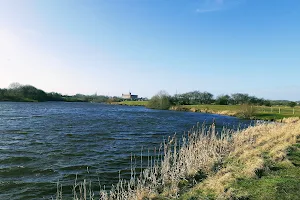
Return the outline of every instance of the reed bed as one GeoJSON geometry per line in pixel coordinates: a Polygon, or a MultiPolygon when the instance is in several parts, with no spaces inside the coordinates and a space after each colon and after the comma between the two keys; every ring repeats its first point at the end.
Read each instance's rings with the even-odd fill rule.
{"type": "Polygon", "coordinates": [[[270,162],[279,165],[293,166],[287,158],[287,148],[294,144],[300,139],[300,121],[298,117],[293,118],[288,118],[283,120],[283,123],[274,123],[260,124],[242,131],[239,133],[233,135],[231,143],[230,151],[223,163],[222,168],[214,174],[196,186],[185,195],[182,199],[187,199],[191,196],[194,196],[196,191],[206,193],[213,193],[216,199],[235,199],[235,190],[231,187],[237,180],[253,178],[259,178],[262,172],[270,170],[270,162]]]}
{"type": "MultiPolygon", "coordinates": [[[[300,132],[300,124],[299,119],[288,119],[286,124],[280,123],[276,123],[268,124],[262,123],[253,127],[250,127],[245,130],[233,130],[224,128],[220,131],[216,131],[215,123],[208,126],[204,123],[198,124],[189,131],[179,138],[175,135],[165,140],[158,149],[154,149],[154,152],[148,156],[147,167],[143,166],[143,150],[139,156],[131,155],[131,178],[128,180],[122,179],[119,174],[119,182],[108,191],[99,185],[99,191],[95,192],[92,189],[92,183],[85,181],[77,183],[76,179],[73,189],[73,200],[91,200],[95,199],[106,200],[131,200],[154,199],[175,199],[180,197],[185,190],[194,187],[191,191],[206,189],[213,192],[221,197],[225,195],[226,191],[228,196],[229,191],[226,187],[229,183],[239,176],[254,176],[256,171],[264,167],[264,163],[261,157],[262,152],[268,151],[274,160],[278,159],[280,160],[284,159],[284,151],[290,144],[295,143],[295,138],[300,132]],[[233,159],[235,163],[227,164],[233,159]]],[[[58,185],[56,200],[62,200],[63,196],[61,187],[58,185]]]]}

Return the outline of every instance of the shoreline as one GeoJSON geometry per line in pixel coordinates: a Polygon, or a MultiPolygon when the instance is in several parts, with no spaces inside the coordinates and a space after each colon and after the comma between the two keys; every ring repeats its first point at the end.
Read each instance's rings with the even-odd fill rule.
{"type": "MultiPolygon", "coordinates": [[[[100,190],[99,194],[104,200],[115,199],[177,199],[181,200],[194,199],[274,199],[278,197],[283,200],[288,195],[295,199],[300,195],[298,190],[300,174],[300,118],[289,118],[280,123],[272,123],[260,124],[235,133],[225,132],[222,138],[216,137],[214,129],[194,129],[184,137],[182,146],[178,149],[176,136],[168,138],[163,144],[163,152],[161,156],[162,163],[155,162],[143,170],[143,176],[137,176],[137,181],[132,181],[131,185],[123,179],[119,179],[117,186],[112,190],[100,190]],[[124,186],[128,183],[128,189],[124,186]]],[[[78,185],[82,187],[74,187],[74,196],[84,196],[87,200],[87,196],[92,194],[92,186],[85,179],[78,185]],[[90,193],[82,192],[84,191],[90,191],[90,193]]],[[[58,192],[63,193],[63,191],[58,189],[58,192]]]]}
{"type": "Polygon", "coordinates": [[[197,109],[196,107],[186,108],[188,107],[178,106],[173,106],[169,108],[169,110],[176,111],[194,112],[205,113],[213,114],[224,115],[233,117],[237,117],[240,118],[236,115],[238,115],[238,113],[233,111],[226,110],[220,111],[216,111],[208,109],[197,109]]]}
{"type": "MultiPolygon", "coordinates": [[[[258,120],[273,121],[280,121],[285,118],[294,117],[300,117],[300,111],[299,107],[295,107],[296,113],[293,114],[289,111],[293,108],[275,106],[273,107],[255,107],[256,111],[252,113],[250,117],[245,117],[241,116],[242,111],[240,105],[179,105],[177,106],[171,106],[168,110],[174,111],[193,112],[205,113],[223,115],[227,116],[236,117],[240,119],[258,120]],[[280,113],[278,113],[278,109],[283,111],[280,113]]],[[[112,105],[135,106],[141,106],[146,107],[148,101],[124,101],[120,102],[99,102],[102,103],[112,105]]],[[[64,102],[69,103],[67,102],[75,103],[73,102],[84,103],[98,103],[98,102],[79,101],[42,101],[45,102],[64,102]]],[[[35,101],[0,101],[1,102],[6,102],[27,103],[42,103],[35,101]]]]}
{"type": "MultiPolygon", "coordinates": [[[[244,117],[240,115],[243,114],[243,110],[240,105],[181,105],[177,106],[171,106],[168,110],[176,111],[195,112],[215,114],[236,117],[240,119],[260,120],[271,121],[280,121],[285,118],[294,117],[300,117],[300,112],[299,107],[296,107],[296,113],[292,113],[293,108],[286,107],[282,106],[283,107],[276,106],[270,107],[256,106],[254,113],[251,113],[250,117],[244,117]]],[[[142,101],[125,101],[123,102],[117,102],[113,103],[114,105],[135,106],[142,106],[146,107],[147,101],[140,102],[142,101]]]]}
{"type": "MultiPolygon", "coordinates": [[[[240,119],[245,119],[238,116],[238,112],[230,111],[231,110],[216,111],[208,109],[198,109],[194,107],[189,108],[182,106],[171,106],[168,110],[172,111],[187,112],[194,112],[203,113],[214,114],[228,116],[232,117],[236,117],[240,119]]],[[[116,102],[118,103],[112,103],[113,105],[128,106],[145,107],[146,109],[146,106],[144,105],[136,105],[124,103],[116,102]]],[[[258,120],[264,120],[262,119],[255,119],[258,120]]]]}

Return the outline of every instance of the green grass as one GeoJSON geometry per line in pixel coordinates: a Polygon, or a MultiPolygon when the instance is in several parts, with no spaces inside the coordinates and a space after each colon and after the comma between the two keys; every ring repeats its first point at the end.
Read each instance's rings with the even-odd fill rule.
{"type": "Polygon", "coordinates": [[[236,199],[256,199],[260,200],[267,199],[289,199],[293,200],[300,199],[300,143],[298,143],[289,148],[287,158],[292,164],[287,163],[275,164],[271,164],[267,167],[270,169],[264,172],[261,178],[241,179],[231,186],[234,192],[236,199]]]}
{"type": "MultiPolygon", "coordinates": [[[[256,119],[269,120],[278,120],[289,117],[300,117],[300,106],[296,106],[293,112],[293,108],[285,106],[275,106],[271,107],[261,106],[253,106],[256,110],[253,117],[256,119]],[[280,112],[279,114],[279,110],[280,108],[280,112]]],[[[181,108],[178,110],[188,111],[193,109],[197,112],[204,111],[210,113],[216,113],[224,111],[234,112],[238,113],[241,109],[241,105],[182,105],[177,107],[181,108]]],[[[115,103],[121,105],[136,106],[146,106],[148,102],[149,101],[122,101],[122,102],[115,103]]]]}
{"type": "Polygon", "coordinates": [[[124,101],[116,103],[120,105],[135,106],[146,106],[148,102],[149,101],[124,101]]]}
{"type": "MultiPolygon", "coordinates": [[[[278,120],[283,118],[292,117],[300,117],[300,108],[299,106],[295,107],[293,112],[293,108],[284,106],[275,106],[271,107],[261,106],[253,106],[256,110],[253,117],[256,119],[269,120],[273,120],[271,119],[278,120]],[[280,114],[279,112],[280,109],[280,114]]],[[[208,112],[216,113],[217,112],[227,111],[236,112],[238,113],[240,111],[241,107],[240,105],[182,105],[184,106],[179,106],[183,109],[188,110],[192,109],[199,110],[205,110],[208,112]]]]}
{"type": "MultiPolygon", "coordinates": [[[[228,188],[232,191],[232,195],[230,199],[243,200],[295,200],[300,199],[300,140],[298,143],[288,148],[287,153],[287,161],[281,162],[274,162],[270,161],[268,157],[265,156],[266,170],[262,172],[261,176],[253,178],[242,178],[238,179],[232,184],[228,188]]],[[[217,199],[213,192],[199,189],[192,192],[181,195],[180,200],[213,199],[217,199]]]]}
{"type": "Polygon", "coordinates": [[[184,105],[181,107],[190,108],[202,109],[201,110],[207,109],[215,111],[225,111],[223,110],[235,111],[239,110],[240,105],[184,105]]]}
{"type": "Polygon", "coordinates": [[[184,194],[178,198],[180,199],[178,200],[215,200],[216,198],[214,194],[213,193],[213,192],[208,191],[207,193],[207,190],[204,194],[204,192],[200,190],[195,190],[197,191],[194,191],[192,195],[188,194],[184,194]]]}
{"type": "Polygon", "coordinates": [[[280,119],[290,117],[300,117],[300,107],[298,106],[294,108],[283,106],[274,106],[272,107],[261,106],[257,107],[257,112],[256,116],[263,119],[280,119]]]}

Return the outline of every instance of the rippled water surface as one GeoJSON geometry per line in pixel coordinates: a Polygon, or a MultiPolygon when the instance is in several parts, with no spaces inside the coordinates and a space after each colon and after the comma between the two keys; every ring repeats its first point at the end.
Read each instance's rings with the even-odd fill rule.
{"type": "Polygon", "coordinates": [[[176,133],[181,134],[189,129],[198,122],[202,123],[205,119],[210,124],[215,117],[218,126],[227,125],[236,126],[240,123],[247,125],[248,121],[241,121],[234,117],[197,113],[152,110],[141,107],[132,107],[113,105],[86,103],[66,103],[62,102],[32,103],[20,103],[0,102],[0,199],[49,199],[55,197],[57,180],[64,185],[63,192],[67,194],[71,192],[77,174],[79,179],[86,178],[100,183],[108,187],[118,181],[118,170],[128,171],[130,167],[130,153],[140,155],[141,148],[145,149],[157,147],[167,137],[176,133]]]}

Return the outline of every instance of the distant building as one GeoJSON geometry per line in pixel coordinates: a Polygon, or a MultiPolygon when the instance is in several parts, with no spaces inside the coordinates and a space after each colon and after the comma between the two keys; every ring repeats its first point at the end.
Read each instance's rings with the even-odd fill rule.
{"type": "Polygon", "coordinates": [[[130,93],[128,94],[122,94],[122,99],[127,100],[138,100],[138,95],[134,95],[130,93]]]}

